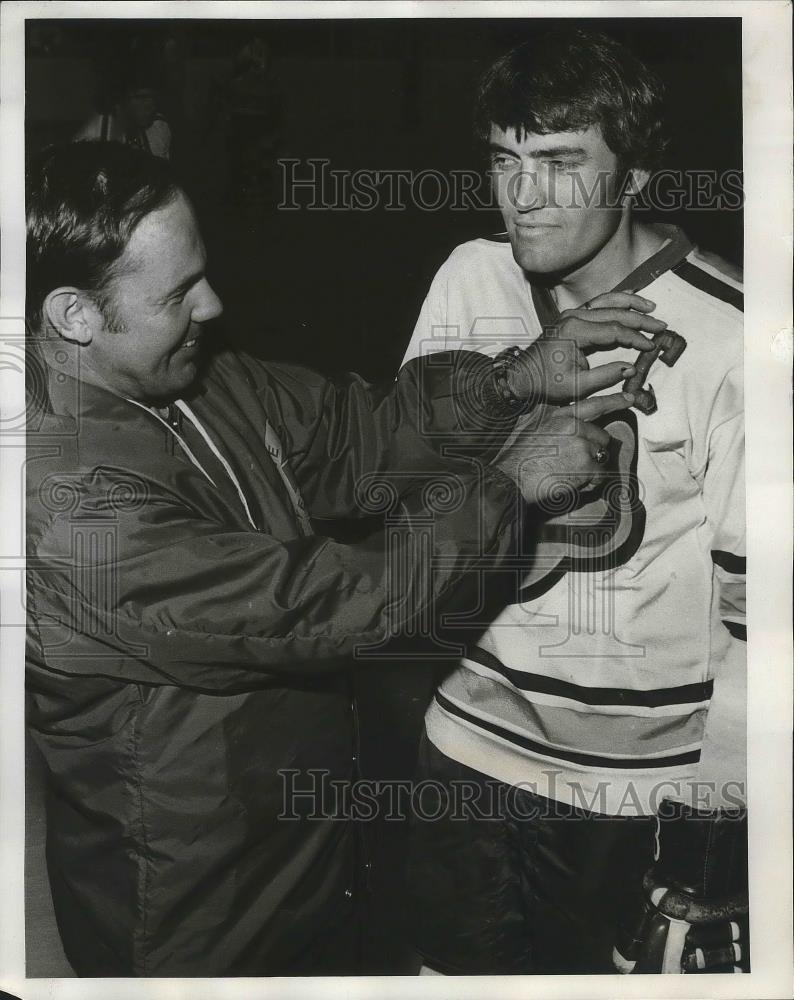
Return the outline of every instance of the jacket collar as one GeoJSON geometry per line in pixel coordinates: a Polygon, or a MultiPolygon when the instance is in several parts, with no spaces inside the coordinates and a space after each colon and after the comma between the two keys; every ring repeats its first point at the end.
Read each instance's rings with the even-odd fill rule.
{"type": "MultiPolygon", "coordinates": [[[[146,404],[138,404],[110,390],[78,377],[70,367],[56,368],[37,351],[37,365],[40,369],[45,389],[49,409],[54,415],[75,418],[89,416],[99,419],[112,419],[117,416],[140,410],[141,406],[149,408],[146,404]]],[[[205,386],[199,382],[182,396],[186,401],[194,401],[205,393],[205,386]]]]}

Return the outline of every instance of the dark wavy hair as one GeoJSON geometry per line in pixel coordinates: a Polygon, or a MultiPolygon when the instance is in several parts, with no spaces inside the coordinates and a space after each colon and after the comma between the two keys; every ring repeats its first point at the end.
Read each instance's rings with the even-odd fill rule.
{"type": "Polygon", "coordinates": [[[487,70],[481,80],[475,106],[475,130],[478,141],[486,145],[493,124],[504,130],[514,128],[520,137],[525,133],[544,134],[566,131],[581,131],[591,126],[599,126],[607,146],[617,155],[619,171],[642,167],[651,171],[658,167],[667,144],[662,122],[664,91],[661,81],[626,47],[606,35],[582,29],[563,28],[534,35],[531,40],[509,51],[487,70]]]}
{"type": "Polygon", "coordinates": [[[136,227],[146,215],[170,202],[178,194],[178,187],[165,160],[117,142],[84,141],[67,145],[49,147],[30,162],[26,177],[27,241],[26,317],[30,330],[40,329],[44,301],[49,292],[60,286],[74,286],[89,293],[104,310],[107,304],[106,293],[110,282],[119,274],[119,261],[136,227]]]}

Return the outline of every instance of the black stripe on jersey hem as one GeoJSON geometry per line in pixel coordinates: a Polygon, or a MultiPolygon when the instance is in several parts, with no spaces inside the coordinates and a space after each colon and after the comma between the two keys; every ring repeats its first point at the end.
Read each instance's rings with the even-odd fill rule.
{"type": "Polygon", "coordinates": [[[722,550],[711,550],[711,557],[714,564],[729,573],[736,575],[741,575],[746,574],[746,557],[741,557],[729,552],[722,550]]]}
{"type": "Polygon", "coordinates": [[[672,272],[683,280],[702,291],[729,304],[738,310],[743,312],[743,293],[706,272],[689,261],[685,260],[672,268],[672,272]]]}
{"type": "Polygon", "coordinates": [[[747,632],[746,625],[728,620],[723,620],[724,625],[732,636],[738,640],[746,642],[747,640],[747,632]]]}
{"type": "Polygon", "coordinates": [[[657,707],[706,701],[712,697],[713,681],[679,686],[671,688],[646,690],[592,687],[578,685],[541,675],[519,671],[507,667],[492,654],[478,647],[470,647],[465,654],[468,658],[503,675],[516,687],[524,691],[530,691],[562,697],[591,705],[609,705],[633,707],[657,707]]]}
{"type": "Polygon", "coordinates": [[[559,749],[530,739],[473,715],[455,705],[438,691],[435,696],[437,703],[446,711],[521,748],[547,757],[587,766],[596,766],[624,770],[645,770],[697,763],[700,759],[701,753],[699,749],[682,753],[650,758],[616,758],[559,749]]]}

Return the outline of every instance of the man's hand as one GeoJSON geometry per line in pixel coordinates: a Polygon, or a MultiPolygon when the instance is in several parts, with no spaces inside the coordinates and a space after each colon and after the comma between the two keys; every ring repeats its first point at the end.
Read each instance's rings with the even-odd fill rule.
{"type": "Polygon", "coordinates": [[[630,394],[619,393],[586,400],[575,405],[560,407],[545,406],[536,410],[519,422],[494,462],[496,466],[513,478],[527,503],[540,505],[560,497],[561,493],[585,489],[600,472],[608,455],[611,439],[606,431],[590,422],[606,414],[630,407],[634,400],[630,394]]]}
{"type": "Polygon", "coordinates": [[[612,386],[634,374],[634,366],[624,361],[611,362],[590,370],[587,358],[588,353],[622,347],[645,351],[654,350],[654,343],[640,331],[653,334],[665,330],[668,324],[649,315],[656,306],[652,301],[629,292],[608,292],[596,297],[581,307],[564,311],[555,325],[546,329],[541,337],[525,351],[521,362],[513,366],[510,373],[510,388],[517,397],[556,403],[566,403],[612,386]]]}

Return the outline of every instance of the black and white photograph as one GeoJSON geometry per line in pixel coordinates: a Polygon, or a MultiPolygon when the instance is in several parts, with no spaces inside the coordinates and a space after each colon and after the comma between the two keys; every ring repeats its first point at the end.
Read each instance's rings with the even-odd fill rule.
{"type": "Polygon", "coordinates": [[[255,997],[784,997],[794,980],[791,923],[791,6],[781,3],[6,3],[2,12],[2,302],[0,306],[0,442],[2,446],[0,860],[7,899],[0,912],[0,997],[41,998],[255,997]]]}

